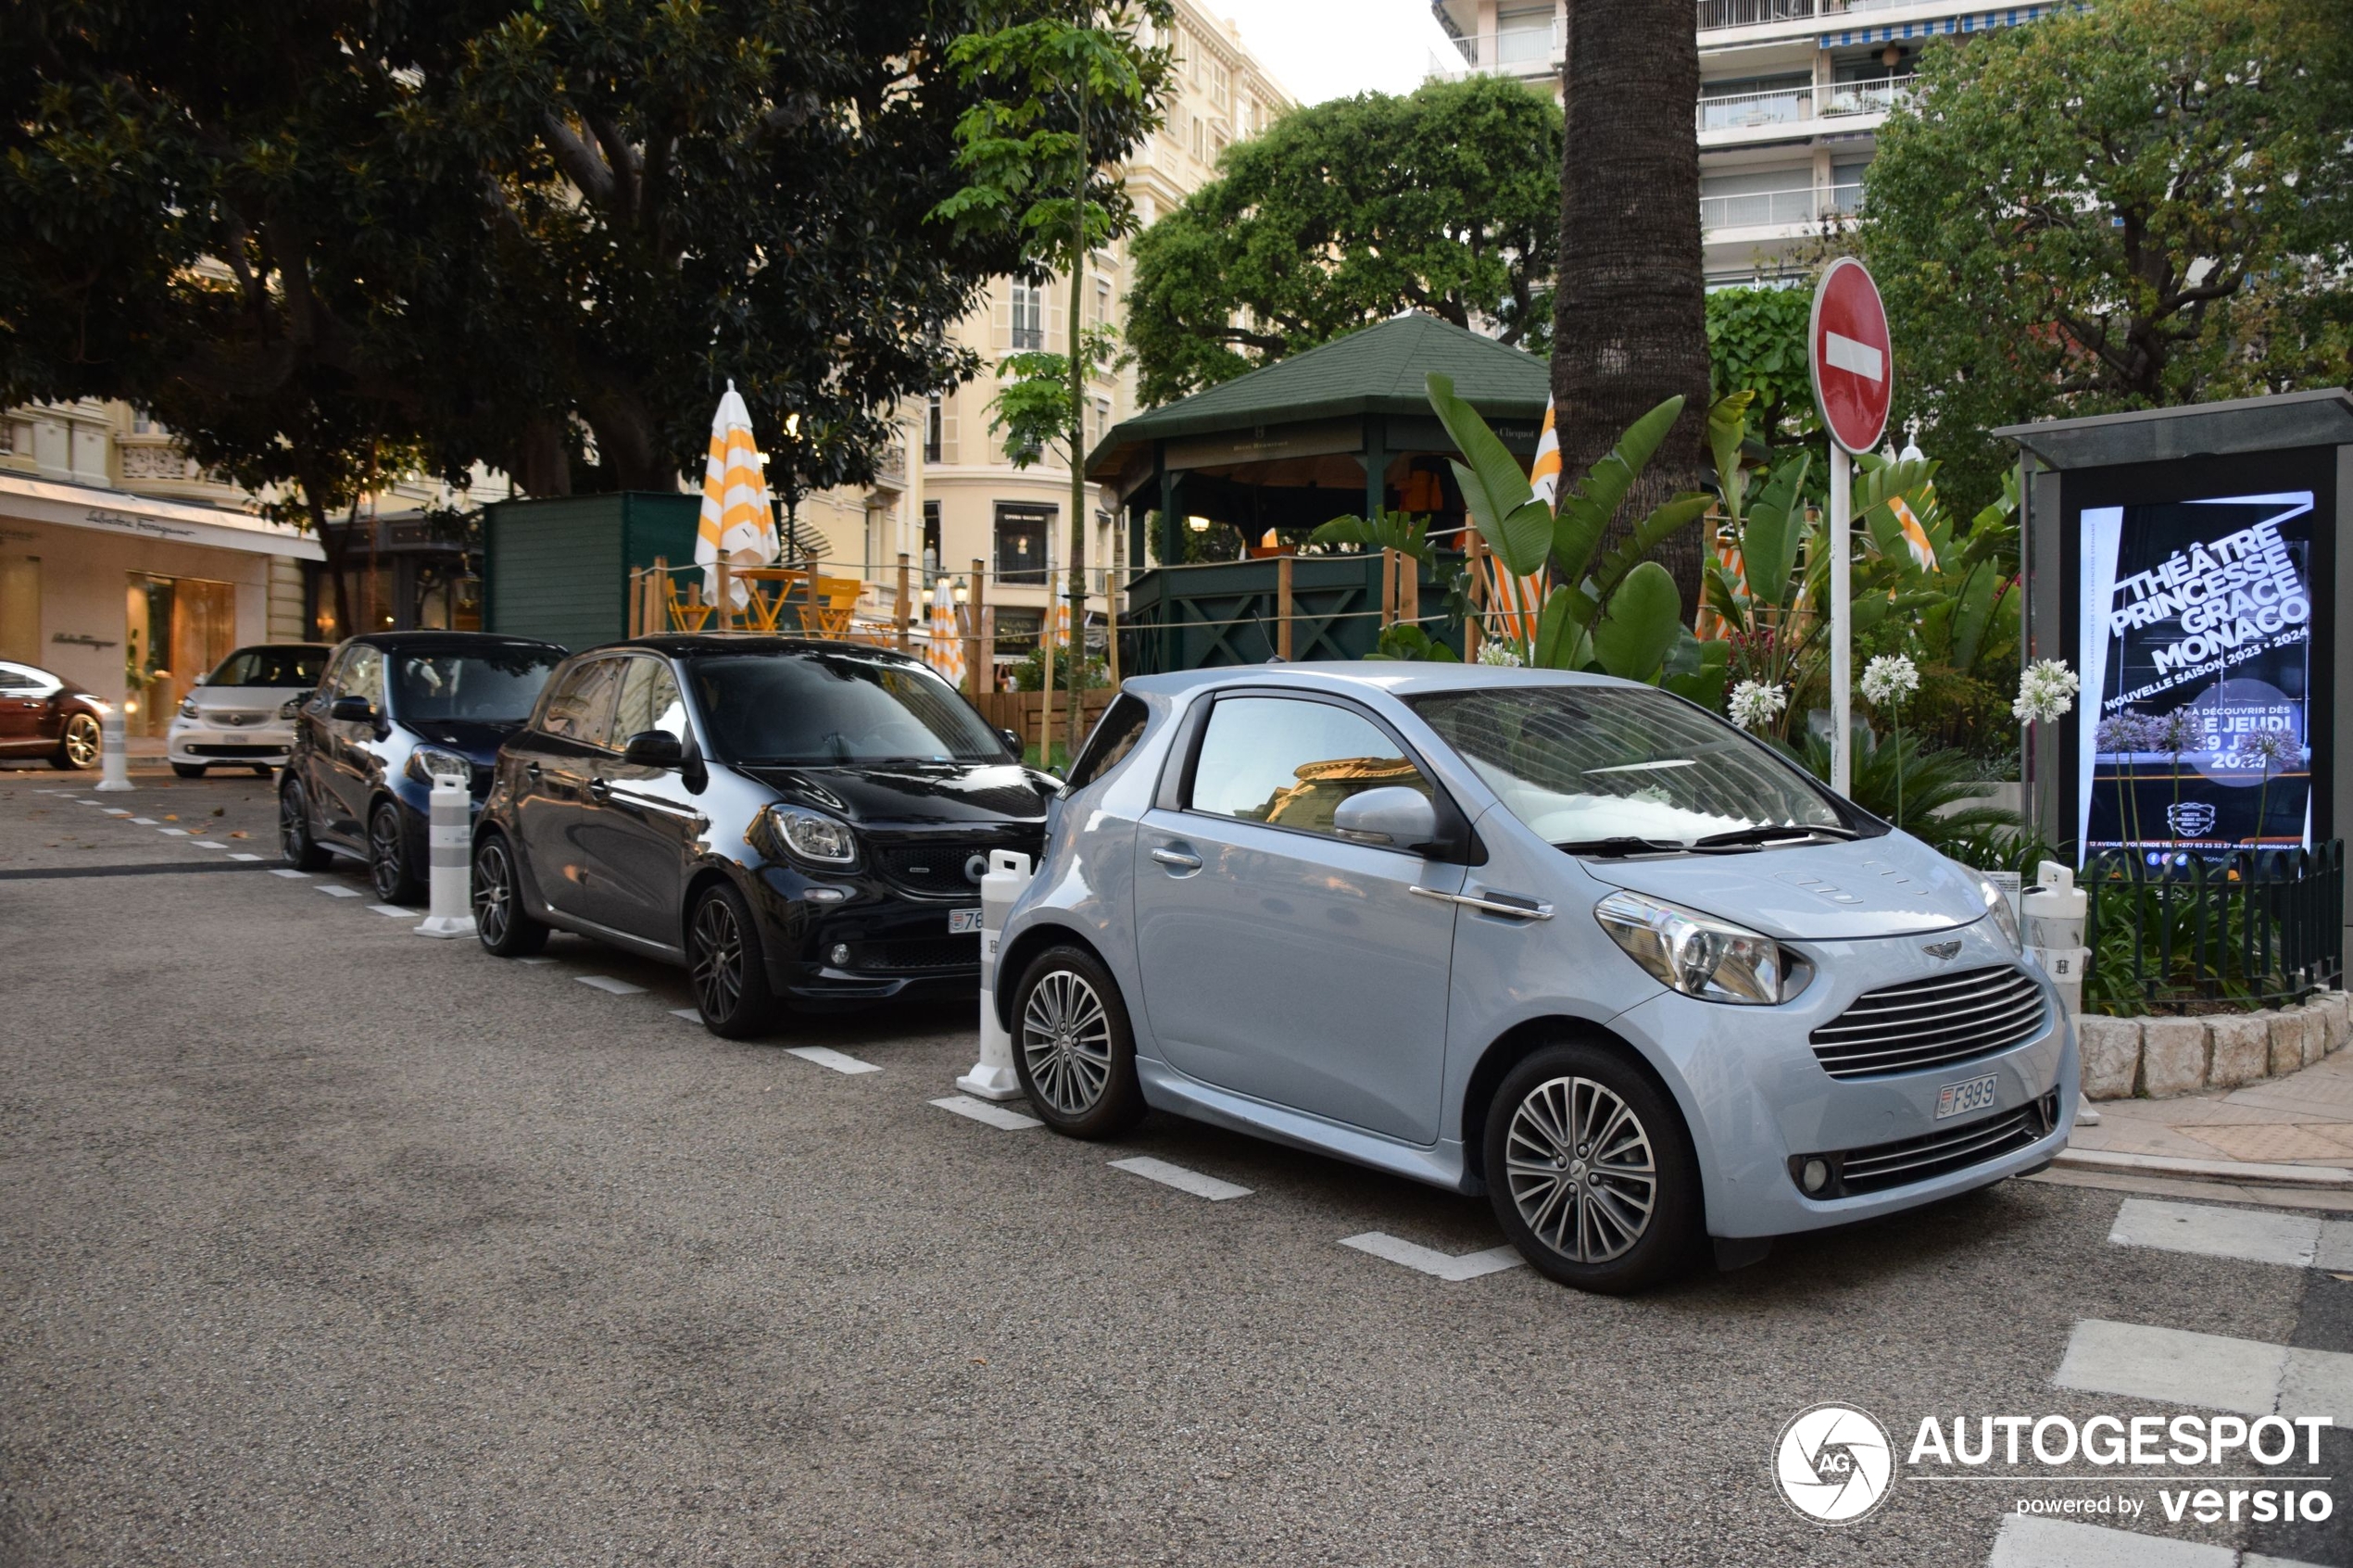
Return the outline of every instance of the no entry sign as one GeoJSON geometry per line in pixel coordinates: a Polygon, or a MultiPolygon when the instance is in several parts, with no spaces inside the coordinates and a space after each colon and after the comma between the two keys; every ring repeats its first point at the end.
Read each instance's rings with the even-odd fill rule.
{"type": "Polygon", "coordinates": [[[1809,333],[1810,367],[1818,408],[1834,440],[1848,452],[1864,452],[1877,446],[1884,432],[1890,407],[1893,370],[1889,331],[1880,294],[1864,265],[1849,257],[1834,261],[1820,277],[1814,301],[1809,333]]]}

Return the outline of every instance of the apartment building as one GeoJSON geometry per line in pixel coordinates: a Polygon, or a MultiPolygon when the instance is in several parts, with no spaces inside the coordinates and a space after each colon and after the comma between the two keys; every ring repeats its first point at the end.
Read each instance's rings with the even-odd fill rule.
{"type": "MultiPolygon", "coordinates": [[[[1919,50],[1931,38],[2025,23],[2053,9],[2047,3],[1993,9],[1952,0],[1694,0],[1703,86],[1693,110],[1701,157],[1701,211],[1706,274],[1711,286],[1797,279],[1806,243],[1860,205],[1862,177],[1881,123],[1910,90],[1919,50]]],[[[1499,74],[1559,96],[1566,40],[1566,0],[1434,0],[1433,12],[1459,48],[1459,59],[1432,59],[1432,75],[1499,74]]]]}
{"type": "MultiPolygon", "coordinates": [[[[1038,644],[1048,606],[1066,580],[1070,476],[1064,454],[1053,450],[1025,470],[1005,458],[1001,434],[990,431],[996,365],[1018,350],[1069,351],[1070,288],[1066,277],[1038,287],[1001,278],[990,284],[985,304],[952,330],[955,340],[977,351],[988,369],[975,380],[905,412],[902,445],[887,455],[875,486],[812,496],[797,516],[819,535],[822,555],[844,568],[862,561],[874,613],[890,614],[897,553],[904,549],[931,583],[949,574],[966,594],[972,561],[983,561],[1000,662],[1015,662],[1038,644]]],[[[1137,150],[1123,171],[1141,225],[1149,225],[1210,180],[1226,147],[1261,131],[1293,102],[1240,42],[1236,26],[1190,0],[1177,0],[1172,44],[1178,66],[1164,127],[1137,150]]],[[[1132,280],[1129,248],[1124,241],[1095,256],[1079,294],[1082,324],[1120,326],[1132,280]]],[[[1111,500],[1090,487],[1085,564],[1090,587],[1090,622],[1101,615],[1115,533],[1111,500]]],[[[1087,447],[1138,408],[1133,371],[1119,370],[1092,378],[1084,429],[1087,447]]]]}

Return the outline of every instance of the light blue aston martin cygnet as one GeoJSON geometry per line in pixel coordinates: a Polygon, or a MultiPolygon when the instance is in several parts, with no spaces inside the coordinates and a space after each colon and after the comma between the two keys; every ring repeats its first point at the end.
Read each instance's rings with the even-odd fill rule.
{"type": "Polygon", "coordinates": [[[1708,1236],[1726,1264],[1762,1256],[1765,1239],[1925,1204],[2047,1164],[2067,1140],[2077,1098],[2076,1046],[2052,987],[2022,949],[2009,905],[1989,882],[1833,795],[1755,738],[1657,689],[1603,677],[1479,667],[1368,663],[1243,668],[1130,679],[1075,764],[1038,872],[1004,929],[995,994],[1028,1098],[1050,1126],[1078,1138],[1115,1136],[1154,1107],[1491,1198],[1502,1226],[1534,1265],[1565,1284],[1618,1293],[1655,1281],[1708,1236]]]}

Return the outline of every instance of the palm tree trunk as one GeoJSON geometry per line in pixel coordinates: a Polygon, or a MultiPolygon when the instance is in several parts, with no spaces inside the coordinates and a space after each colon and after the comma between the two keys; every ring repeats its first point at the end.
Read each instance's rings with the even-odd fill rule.
{"type": "MultiPolygon", "coordinates": [[[[1552,374],[1566,474],[1576,477],[1608,453],[1628,425],[1671,395],[1686,398],[1683,414],[1629,495],[1604,543],[1613,546],[1637,521],[1675,493],[1703,488],[1709,473],[1705,442],[1710,387],[1699,208],[1698,159],[1694,115],[1699,84],[1696,36],[1688,0],[1568,0],[1565,83],[1567,131],[1562,175],[1561,240],[1552,374]]],[[[1676,580],[1688,613],[1699,605],[1704,542],[1697,529],[1684,529],[1662,545],[1656,556],[1676,580]]]]}

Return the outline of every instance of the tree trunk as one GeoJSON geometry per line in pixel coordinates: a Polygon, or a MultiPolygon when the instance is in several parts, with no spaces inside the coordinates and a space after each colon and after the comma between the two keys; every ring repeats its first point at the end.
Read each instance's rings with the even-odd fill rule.
{"type": "Polygon", "coordinates": [[[524,426],[514,478],[519,488],[530,496],[569,495],[573,490],[570,458],[561,418],[551,414],[533,418],[524,426]]]}
{"type": "MultiPolygon", "coordinates": [[[[314,535],[320,542],[331,583],[337,642],[365,629],[353,625],[347,587],[346,552],[349,533],[339,539],[328,530],[324,507],[316,485],[306,481],[302,485],[303,503],[309,517],[314,535]]],[[[315,635],[315,625],[308,630],[315,635]]]]}
{"type": "MultiPolygon", "coordinates": [[[[1605,547],[1617,544],[1638,520],[1676,492],[1704,488],[1709,475],[1705,441],[1710,365],[1706,338],[1694,111],[1699,84],[1696,38],[1688,0],[1569,0],[1565,77],[1567,129],[1562,173],[1562,224],[1552,375],[1566,484],[1605,456],[1629,423],[1672,395],[1685,397],[1684,410],[1605,535],[1605,547]]],[[[1697,529],[1685,529],[1660,546],[1655,556],[1675,578],[1688,616],[1699,603],[1704,544],[1697,529]]]]}

